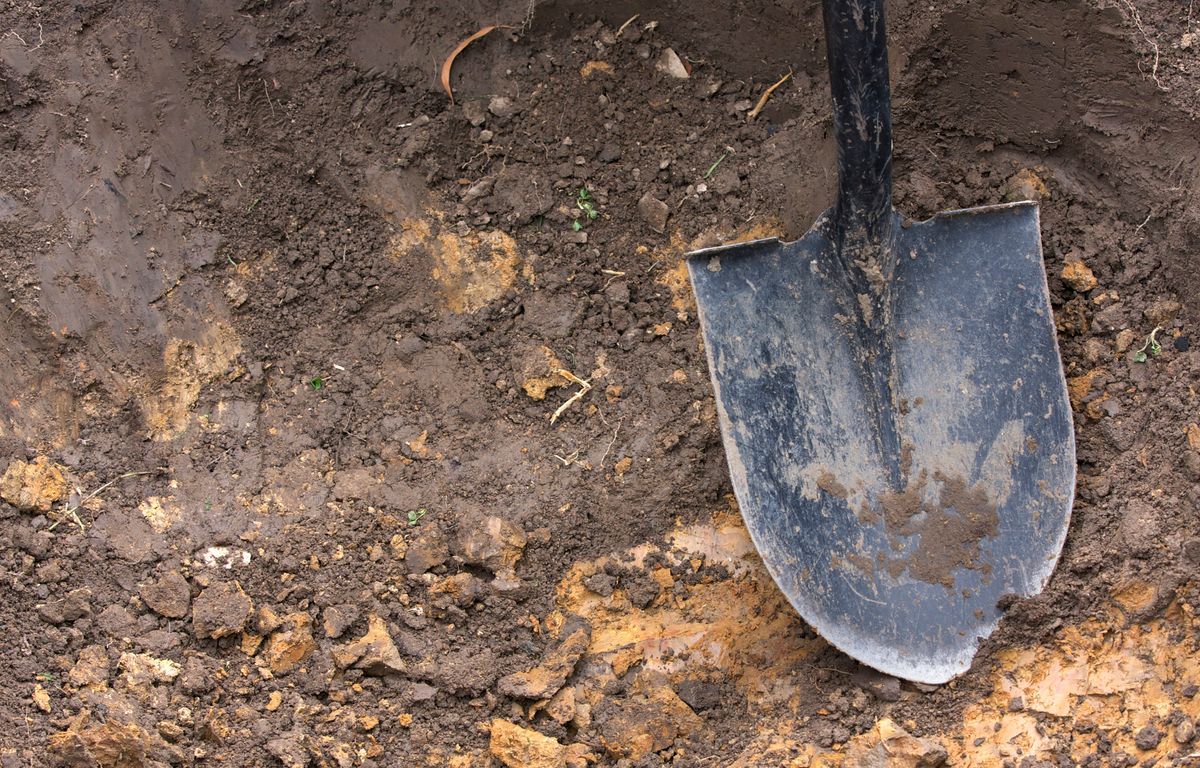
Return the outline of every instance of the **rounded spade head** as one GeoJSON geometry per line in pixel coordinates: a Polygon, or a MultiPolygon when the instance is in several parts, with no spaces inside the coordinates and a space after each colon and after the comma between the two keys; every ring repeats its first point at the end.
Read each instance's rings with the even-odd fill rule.
{"type": "Polygon", "coordinates": [[[942,214],[926,222],[892,229],[893,274],[870,296],[872,280],[848,281],[846,262],[831,239],[828,215],[796,243],[767,240],[693,253],[689,261],[733,485],[748,528],[772,576],[800,614],[837,648],[880,671],[924,683],[942,683],[967,670],[978,645],[998,625],[1002,597],[1035,595],[1048,581],[1066,535],[1073,495],[1075,464],[1071,413],[1059,357],[1041,254],[1037,205],[1016,204],[942,214]]]}

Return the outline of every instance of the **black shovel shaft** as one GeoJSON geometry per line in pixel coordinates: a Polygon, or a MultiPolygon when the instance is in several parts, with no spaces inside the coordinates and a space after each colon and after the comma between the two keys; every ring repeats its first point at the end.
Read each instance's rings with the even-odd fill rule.
{"type": "Polygon", "coordinates": [[[823,0],[823,8],[837,147],[839,182],[835,222],[838,243],[851,242],[864,245],[886,241],[891,220],[891,167],[892,147],[887,48],[883,0],[823,0]]]}

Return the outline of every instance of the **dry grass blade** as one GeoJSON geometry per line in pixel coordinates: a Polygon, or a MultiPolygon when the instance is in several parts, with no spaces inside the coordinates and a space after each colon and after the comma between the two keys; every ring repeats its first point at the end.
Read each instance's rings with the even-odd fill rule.
{"type": "Polygon", "coordinates": [[[443,62],[440,75],[440,81],[452,104],[455,102],[450,80],[454,61],[471,43],[487,35],[497,28],[511,28],[507,25],[490,25],[482,28],[459,43],[443,62]]]}
{"type": "Polygon", "coordinates": [[[772,85],[766,89],[760,97],[755,107],[747,114],[747,121],[753,121],[765,106],[769,98],[775,90],[785,83],[792,75],[792,71],[790,71],[772,85]]]}

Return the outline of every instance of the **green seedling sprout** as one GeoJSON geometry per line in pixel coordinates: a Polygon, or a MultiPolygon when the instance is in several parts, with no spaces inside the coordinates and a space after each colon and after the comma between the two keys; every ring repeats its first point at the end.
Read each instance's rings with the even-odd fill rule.
{"type": "Polygon", "coordinates": [[[312,389],[318,391],[324,388],[325,383],[322,377],[318,376],[313,378],[308,382],[312,389]]]}
{"type": "Polygon", "coordinates": [[[1150,334],[1145,344],[1135,352],[1133,359],[1135,363],[1145,363],[1149,356],[1157,357],[1162,351],[1162,347],[1156,338],[1156,334],[1164,329],[1161,327],[1155,327],[1150,334]]]}
{"type": "MultiPolygon", "coordinates": [[[[589,192],[585,187],[581,187],[578,191],[575,200],[577,208],[582,211],[587,220],[590,221],[597,219],[600,215],[589,192]]],[[[572,230],[579,231],[584,227],[584,222],[577,218],[572,222],[572,230]]]]}
{"type": "Polygon", "coordinates": [[[423,508],[412,510],[407,511],[407,518],[409,526],[416,526],[421,518],[428,514],[427,509],[423,508]]]}

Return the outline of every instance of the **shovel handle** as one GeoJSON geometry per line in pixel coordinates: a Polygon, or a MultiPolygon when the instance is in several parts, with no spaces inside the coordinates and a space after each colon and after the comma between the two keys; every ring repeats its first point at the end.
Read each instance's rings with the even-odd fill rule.
{"type": "Polygon", "coordinates": [[[851,241],[864,246],[887,241],[892,218],[891,192],[892,188],[891,169],[892,145],[887,47],[883,0],[822,0],[833,107],[833,122],[836,135],[839,182],[835,220],[839,242],[851,241]]]}

